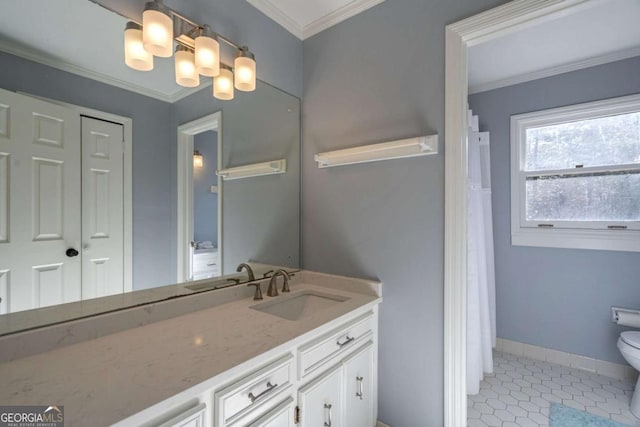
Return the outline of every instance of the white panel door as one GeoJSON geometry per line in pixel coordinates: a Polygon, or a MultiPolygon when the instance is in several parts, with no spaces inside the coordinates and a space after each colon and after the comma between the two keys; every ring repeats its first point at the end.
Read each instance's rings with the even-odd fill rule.
{"type": "Polygon", "coordinates": [[[124,164],[123,149],[123,125],[82,116],[81,122],[82,138],[82,255],[83,262],[82,279],[82,299],[95,298],[124,292],[123,217],[123,172],[124,164]]]}
{"type": "Polygon", "coordinates": [[[80,185],[80,123],[78,114],[70,109],[0,89],[0,299],[0,312],[13,312],[79,300],[81,296],[81,260],[78,254],[81,242],[80,185]]]}
{"type": "Polygon", "coordinates": [[[345,426],[352,426],[373,427],[376,423],[373,416],[374,414],[373,406],[374,400],[374,374],[373,344],[369,343],[366,347],[356,353],[344,362],[345,384],[345,426]]]}
{"type": "Polygon", "coordinates": [[[298,400],[301,413],[300,415],[301,427],[353,427],[342,422],[342,408],[343,366],[337,366],[337,367],[321,375],[320,377],[301,389],[298,393],[298,400]]]}

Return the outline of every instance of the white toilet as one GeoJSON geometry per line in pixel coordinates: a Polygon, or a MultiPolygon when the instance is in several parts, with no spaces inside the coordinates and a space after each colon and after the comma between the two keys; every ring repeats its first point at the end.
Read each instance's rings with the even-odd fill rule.
{"type": "MultiPolygon", "coordinates": [[[[618,348],[625,359],[632,367],[638,371],[640,371],[640,331],[625,331],[627,332],[622,332],[618,340],[618,348]]],[[[640,379],[639,377],[630,406],[630,410],[636,417],[640,418],[640,379]]]]}

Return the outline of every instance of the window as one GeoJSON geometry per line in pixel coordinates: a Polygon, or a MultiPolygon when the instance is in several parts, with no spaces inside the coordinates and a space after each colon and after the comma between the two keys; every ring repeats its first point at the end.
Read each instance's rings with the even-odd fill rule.
{"type": "Polygon", "coordinates": [[[511,220],[512,244],[517,245],[636,251],[640,251],[640,95],[625,97],[511,116],[511,220]]]}

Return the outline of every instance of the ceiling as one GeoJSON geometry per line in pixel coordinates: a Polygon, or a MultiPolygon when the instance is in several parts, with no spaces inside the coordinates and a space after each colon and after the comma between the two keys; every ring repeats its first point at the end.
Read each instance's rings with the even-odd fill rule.
{"type": "Polygon", "coordinates": [[[476,93],[618,60],[640,55],[640,0],[591,0],[577,12],[554,18],[547,18],[537,25],[527,27],[473,47],[469,51],[469,93],[476,93]]]}
{"type": "Polygon", "coordinates": [[[385,0],[246,0],[252,5],[300,39],[303,40],[366,10],[384,1],[385,0]]]}

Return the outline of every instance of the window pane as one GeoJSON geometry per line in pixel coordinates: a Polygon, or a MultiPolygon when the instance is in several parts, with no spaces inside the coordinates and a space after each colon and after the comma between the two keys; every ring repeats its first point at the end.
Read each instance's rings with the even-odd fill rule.
{"type": "Polygon", "coordinates": [[[585,176],[567,176],[529,177],[526,182],[526,219],[532,221],[640,221],[640,171],[617,173],[607,173],[585,176]]]}
{"type": "Polygon", "coordinates": [[[592,166],[598,166],[640,163],[640,112],[584,120],[548,126],[526,129],[526,160],[525,171],[573,168],[577,165],[592,166]]]}

